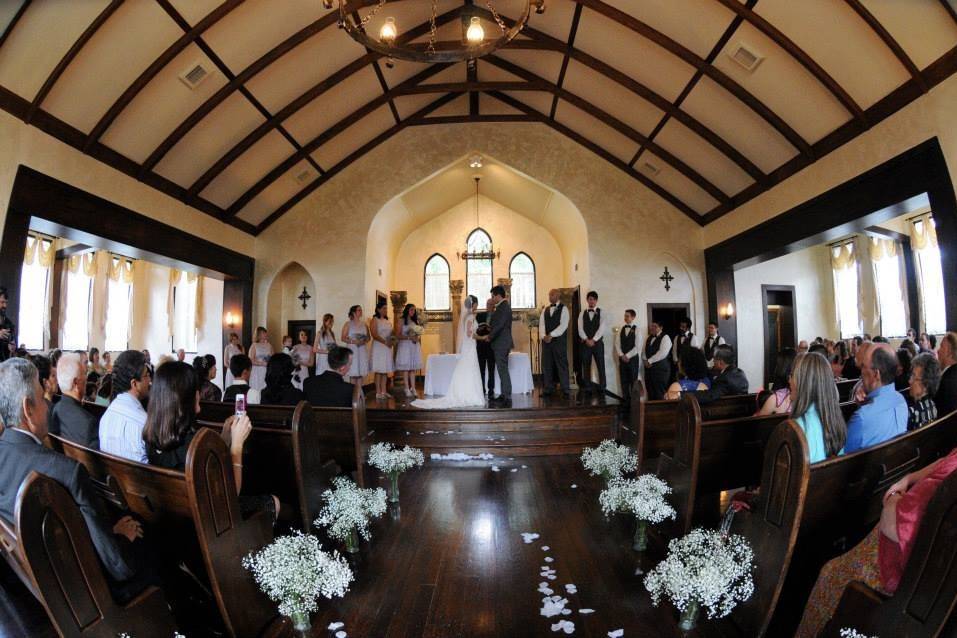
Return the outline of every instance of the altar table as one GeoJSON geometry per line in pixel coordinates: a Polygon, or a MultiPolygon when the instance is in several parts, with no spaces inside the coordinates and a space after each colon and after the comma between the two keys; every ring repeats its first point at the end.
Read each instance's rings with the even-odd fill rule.
{"type": "MultiPolygon", "coordinates": [[[[432,354],[427,357],[424,390],[426,396],[442,396],[446,394],[456,364],[460,355],[456,354],[432,354]]],[[[512,394],[528,394],[532,392],[534,386],[531,369],[531,361],[528,353],[512,352],[509,356],[509,369],[512,385],[512,394]]],[[[499,376],[496,370],[495,380],[495,388],[498,392],[501,387],[499,376]]]]}

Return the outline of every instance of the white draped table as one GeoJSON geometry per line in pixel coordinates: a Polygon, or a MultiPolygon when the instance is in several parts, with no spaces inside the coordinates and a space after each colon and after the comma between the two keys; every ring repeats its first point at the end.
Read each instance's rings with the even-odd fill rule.
{"type": "MultiPolygon", "coordinates": [[[[460,355],[456,354],[432,354],[427,357],[424,388],[426,396],[442,396],[446,394],[456,364],[460,355]]],[[[509,369],[512,385],[512,394],[530,394],[534,388],[531,368],[531,361],[528,353],[512,352],[509,356],[509,369]]],[[[497,392],[502,388],[497,371],[495,388],[497,392]]]]}

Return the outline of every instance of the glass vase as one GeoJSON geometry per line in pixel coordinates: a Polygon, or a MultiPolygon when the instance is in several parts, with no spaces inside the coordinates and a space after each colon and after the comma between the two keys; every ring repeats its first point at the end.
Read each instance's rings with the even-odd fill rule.
{"type": "Polygon", "coordinates": [[[302,636],[308,636],[311,629],[311,623],[310,614],[303,612],[299,613],[295,613],[290,616],[290,620],[297,635],[302,636]]]}
{"type": "Polygon", "coordinates": [[[348,535],[345,540],[346,552],[352,554],[359,553],[359,544],[357,531],[354,527],[348,535]]]}
{"type": "Polygon", "coordinates": [[[399,503],[399,488],[398,484],[399,472],[389,472],[389,490],[388,501],[391,503],[399,503]]]}
{"type": "Polygon", "coordinates": [[[646,550],[648,545],[647,528],[647,521],[641,520],[636,520],[636,529],[633,542],[633,550],[637,552],[642,552],[646,550]]]}
{"type": "Polygon", "coordinates": [[[681,614],[679,622],[679,628],[683,631],[690,631],[696,628],[699,612],[699,603],[692,600],[681,614]]]}

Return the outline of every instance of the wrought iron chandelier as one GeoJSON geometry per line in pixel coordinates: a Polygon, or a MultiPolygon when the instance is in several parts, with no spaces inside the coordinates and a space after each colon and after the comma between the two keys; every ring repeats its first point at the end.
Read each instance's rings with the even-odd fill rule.
{"type": "MultiPolygon", "coordinates": [[[[464,252],[457,252],[457,257],[464,260],[493,260],[500,258],[500,251],[494,251],[491,243],[487,244],[487,249],[474,251],[470,250],[467,240],[464,252]]],[[[473,179],[475,183],[475,204],[476,226],[477,230],[481,228],[479,213],[479,184],[481,179],[481,175],[474,175],[473,179]]],[[[481,167],[481,156],[473,156],[470,160],[470,164],[474,167],[475,157],[479,158],[478,167],[481,167]]]]}
{"type": "Polygon", "coordinates": [[[486,1],[487,11],[469,3],[463,6],[459,15],[462,27],[461,43],[437,43],[437,0],[431,0],[428,44],[407,42],[413,38],[399,36],[399,22],[392,16],[386,17],[379,30],[378,38],[369,35],[366,31],[366,26],[383,8],[389,0],[379,0],[372,10],[362,17],[356,9],[357,3],[346,0],[321,0],[325,9],[332,9],[337,3],[339,14],[338,26],[349,34],[359,44],[386,57],[387,65],[391,67],[396,59],[416,62],[435,63],[450,63],[473,60],[489,54],[504,46],[516,37],[527,23],[533,7],[538,14],[544,13],[546,0],[525,0],[523,12],[512,26],[508,27],[491,0],[486,1]],[[488,18],[495,23],[500,34],[493,38],[487,38],[481,18],[488,18]]]}

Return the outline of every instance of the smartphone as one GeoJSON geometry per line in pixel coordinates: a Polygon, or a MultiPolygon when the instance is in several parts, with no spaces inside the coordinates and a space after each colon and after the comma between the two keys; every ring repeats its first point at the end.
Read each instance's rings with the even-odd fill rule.
{"type": "Polygon", "coordinates": [[[237,394],[235,401],[235,414],[238,418],[246,415],[246,394],[237,394]]]}

